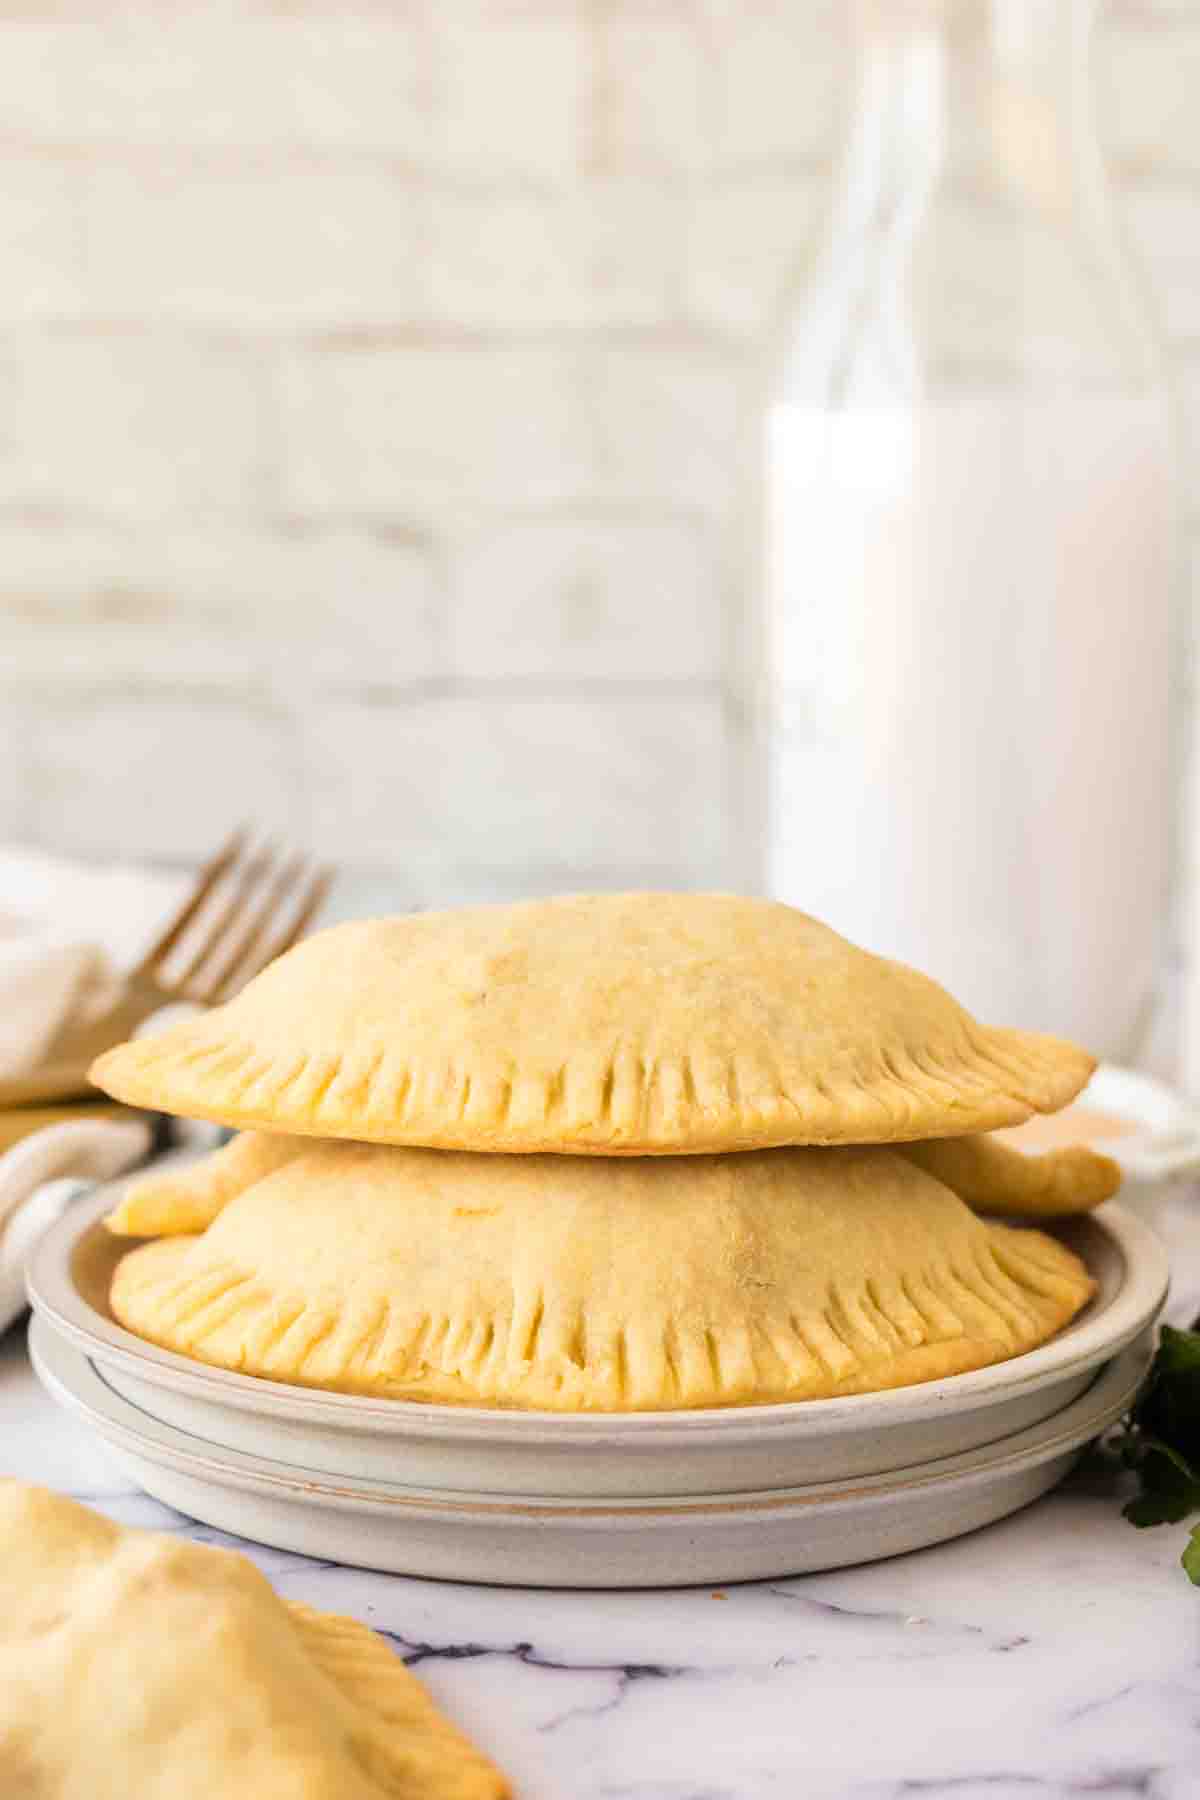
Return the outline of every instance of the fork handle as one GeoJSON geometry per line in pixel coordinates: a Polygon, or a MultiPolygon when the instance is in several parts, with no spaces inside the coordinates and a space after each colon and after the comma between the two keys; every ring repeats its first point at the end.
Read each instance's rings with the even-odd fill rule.
{"type": "Polygon", "coordinates": [[[33,1107],[41,1104],[74,1100],[95,1100],[100,1094],[87,1078],[88,1062],[75,1063],[41,1064],[27,1075],[0,1080],[0,1110],[33,1107]]]}
{"type": "Polygon", "coordinates": [[[166,1004],[168,997],[158,990],[147,986],[127,987],[110,1008],[94,1020],[84,1023],[68,1022],[48,1045],[45,1060],[48,1065],[89,1063],[102,1052],[129,1038],[148,1017],[166,1004]]]}
{"type": "Polygon", "coordinates": [[[26,1074],[0,1080],[0,1108],[62,1099],[94,1097],[97,1091],[86,1073],[95,1057],[129,1037],[144,1020],[165,1003],[163,994],[146,989],[132,989],[98,1019],[84,1025],[69,1021],[49,1044],[44,1060],[26,1074]]]}

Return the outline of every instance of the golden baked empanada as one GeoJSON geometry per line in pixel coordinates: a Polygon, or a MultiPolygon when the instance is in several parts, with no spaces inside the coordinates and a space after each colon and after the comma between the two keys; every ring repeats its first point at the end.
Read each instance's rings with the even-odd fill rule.
{"type": "Polygon", "coordinates": [[[160,1236],[203,1231],[231,1199],[312,1145],[310,1139],[274,1133],[246,1131],[201,1158],[182,1163],[168,1162],[132,1182],[105,1223],[115,1234],[133,1236],[160,1236]]]}
{"type": "Polygon", "coordinates": [[[502,1775],[436,1710],[426,1691],[381,1638],[357,1622],[281,1601],[248,1558],[150,1531],[122,1527],[59,1495],[12,1480],[0,1482],[0,1794],[13,1800],[346,1800],[504,1800],[512,1792],[502,1775]]]}
{"type": "Polygon", "coordinates": [[[778,903],[726,895],[632,894],[585,896],[345,924],[315,935],[272,964],[227,1005],[163,1033],[120,1046],[98,1059],[93,1078],[118,1098],[183,1114],[313,1136],[491,1151],[551,1151],[609,1155],[713,1152],[773,1145],[904,1141],[988,1129],[1062,1106],[1078,1092],[1094,1066],[1083,1050],[1047,1036],[982,1027],[926,976],[858,950],[819,922],[778,903]]]}
{"type": "Polygon", "coordinates": [[[1030,1155],[984,1134],[953,1139],[927,1140],[901,1147],[905,1157],[953,1190],[973,1210],[983,1215],[1065,1216],[1090,1211],[1117,1192],[1123,1176],[1119,1165],[1108,1157],[1078,1144],[1030,1155]]]}
{"type": "Polygon", "coordinates": [[[1041,1342],[1079,1311],[1094,1287],[1080,1260],[1049,1236],[980,1221],[947,1189],[888,1148],[792,1149],[714,1157],[607,1160],[545,1156],[515,1158],[332,1143],[319,1145],[231,1201],[202,1237],[161,1239],[132,1250],[116,1268],[110,1299],[125,1326],[168,1349],[254,1375],[366,1394],[565,1410],[653,1409],[802,1399],[888,1388],[956,1373],[1015,1355],[1041,1342]]]}

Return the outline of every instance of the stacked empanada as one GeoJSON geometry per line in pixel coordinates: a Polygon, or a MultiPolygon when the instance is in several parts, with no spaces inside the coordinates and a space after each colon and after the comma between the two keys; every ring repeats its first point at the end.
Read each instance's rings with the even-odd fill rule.
{"type": "Polygon", "coordinates": [[[1080,1260],[1053,1237],[984,1216],[1081,1212],[1116,1189],[1116,1165],[1083,1149],[1030,1158],[980,1134],[1068,1104],[1094,1067],[1085,1052],[1051,1037],[982,1027],[924,975],[860,951],[814,920],[778,903],[721,895],[594,895],[354,923],[320,933],[279,959],[227,1006],[101,1057],[95,1079],[121,1100],[233,1125],[243,1133],[201,1165],[145,1178],[111,1218],[113,1230],[153,1238],[122,1259],[111,1292],[115,1316],[149,1340],[224,1368],[349,1392],[497,1406],[610,1411],[783,1401],[883,1389],[981,1367],[1040,1344],[1084,1306],[1094,1286],[1080,1260]]]}

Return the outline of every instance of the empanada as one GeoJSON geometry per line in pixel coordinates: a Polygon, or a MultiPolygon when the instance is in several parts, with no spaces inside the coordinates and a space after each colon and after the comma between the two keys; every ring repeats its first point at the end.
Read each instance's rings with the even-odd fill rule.
{"type": "Polygon", "coordinates": [[[1095,1065],[1085,1052],[1052,1037],[981,1026],[926,976],[858,949],[818,922],[780,903],[727,895],[630,894],[584,896],[344,924],[316,935],[277,960],[225,1007],[105,1053],[92,1070],[98,1084],[125,1101],[228,1123],[315,1136],[475,1150],[621,1155],[717,1152],[774,1145],[885,1142],[967,1134],[1061,1107],[1077,1093],[1095,1065]]]}
{"type": "Polygon", "coordinates": [[[505,1800],[512,1792],[502,1775],[437,1711],[425,1690],[383,1640],[357,1621],[282,1602],[247,1557],[150,1531],[122,1527],[58,1494],[0,1479],[0,1792],[9,1800],[395,1800],[505,1800]]]}
{"type": "Polygon", "coordinates": [[[901,1147],[904,1156],[950,1188],[970,1207],[982,1215],[1041,1217],[1065,1216],[1088,1212],[1116,1193],[1122,1181],[1121,1167],[1110,1158],[1082,1145],[1063,1147],[1036,1154],[1025,1153],[993,1137],[980,1135],[951,1139],[926,1140],[901,1147]]]}
{"type": "Polygon", "coordinates": [[[122,1236],[158,1236],[202,1232],[232,1198],[312,1145],[309,1138],[247,1130],[220,1147],[197,1160],[154,1167],[127,1187],[115,1209],[105,1220],[110,1230],[122,1236]]]}
{"type": "Polygon", "coordinates": [[[364,1394],[545,1409],[614,1411],[794,1400],[888,1388],[958,1373],[1022,1353],[1049,1337],[1084,1305],[1094,1287],[1080,1260],[1050,1236],[978,1220],[950,1190],[887,1148],[792,1149],[731,1155],[613,1161],[556,1156],[502,1157],[333,1143],[315,1146],[230,1202],[202,1236],[165,1238],[134,1249],[117,1266],[110,1299],[115,1316],[130,1329],[171,1350],[248,1374],[364,1394]]]}

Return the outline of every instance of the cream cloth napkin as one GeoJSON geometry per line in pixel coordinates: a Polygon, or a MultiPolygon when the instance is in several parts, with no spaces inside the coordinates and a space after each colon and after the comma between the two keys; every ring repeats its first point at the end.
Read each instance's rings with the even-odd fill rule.
{"type": "Polygon", "coordinates": [[[25,1075],[37,1067],[59,1027],[69,1016],[87,1018],[107,1006],[124,970],[128,969],[181,900],[190,878],[141,869],[80,864],[24,847],[0,846],[0,1079],[25,1075]]]}
{"type": "MultiPolygon", "coordinates": [[[[0,846],[0,1079],[24,1075],[37,1068],[59,1027],[69,1017],[89,1017],[106,1006],[121,978],[180,903],[190,877],[125,867],[81,864],[25,847],[0,846]]],[[[146,1157],[152,1143],[152,1128],[132,1116],[128,1120],[79,1119],[49,1126],[22,1139],[0,1156],[0,1332],[12,1322],[24,1308],[24,1268],[33,1246],[86,1183],[114,1177],[146,1157]]]]}
{"type": "Polygon", "coordinates": [[[25,1307],[25,1267],[36,1244],[72,1201],[94,1181],[112,1179],[142,1160],[152,1147],[153,1129],[149,1122],[132,1116],[129,1120],[73,1121],[47,1128],[21,1140],[0,1157],[0,1334],[18,1317],[25,1307]]]}

